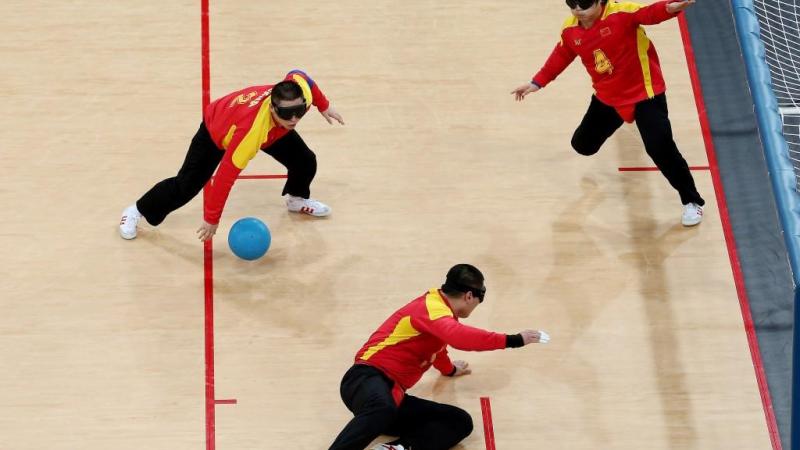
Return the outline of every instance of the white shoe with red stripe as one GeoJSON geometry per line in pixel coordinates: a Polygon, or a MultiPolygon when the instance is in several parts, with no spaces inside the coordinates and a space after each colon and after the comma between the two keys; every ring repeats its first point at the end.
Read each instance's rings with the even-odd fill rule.
{"type": "Polygon", "coordinates": [[[308,199],[287,195],[286,203],[289,211],[294,212],[302,213],[318,217],[322,217],[330,215],[331,211],[331,208],[323,203],[313,199],[308,199]]]}
{"type": "Polygon", "coordinates": [[[402,445],[397,444],[393,445],[387,444],[380,444],[378,445],[373,447],[369,450],[406,450],[404,446],[402,445]]]}
{"type": "Polygon", "coordinates": [[[702,221],[703,211],[703,207],[695,203],[690,203],[683,206],[682,221],[683,226],[694,226],[698,224],[702,221]]]}
{"type": "Polygon", "coordinates": [[[137,226],[142,216],[135,204],[126,208],[123,212],[120,221],[119,230],[121,237],[127,240],[134,239],[137,235],[137,226]]]}

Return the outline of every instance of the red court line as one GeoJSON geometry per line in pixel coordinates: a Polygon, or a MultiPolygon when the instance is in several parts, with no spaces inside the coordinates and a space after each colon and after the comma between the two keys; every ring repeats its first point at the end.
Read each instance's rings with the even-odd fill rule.
{"type": "MultiPolygon", "coordinates": [[[[204,310],[205,318],[204,325],[205,347],[205,381],[206,431],[206,446],[207,450],[215,450],[215,399],[214,364],[214,314],[213,291],[213,273],[212,240],[204,241],[204,285],[205,295],[204,310]]],[[[205,187],[204,189],[204,199],[205,197],[205,187]]]]}
{"type": "MultiPolygon", "coordinates": [[[[209,240],[204,243],[203,249],[204,271],[204,336],[205,358],[205,399],[206,433],[206,450],[215,450],[215,408],[217,404],[237,404],[237,399],[215,399],[214,326],[213,273],[213,240],[209,240]]],[[[209,0],[201,0],[201,50],[202,94],[202,112],[210,102],[210,35],[209,0]]],[[[285,179],[288,175],[240,175],[238,179],[285,179]]],[[[203,190],[203,201],[206,205],[209,184],[207,183],[203,190]]]]}
{"type": "Polygon", "coordinates": [[[490,402],[489,397],[481,397],[480,400],[483,420],[486,449],[489,450],[496,450],[494,436],[490,402]]]}
{"type": "MultiPolygon", "coordinates": [[[[647,166],[649,167],[621,167],[617,169],[621,172],[632,171],[658,171],[660,170],[656,167],[647,166]]],[[[689,166],[689,170],[709,170],[709,166],[689,166]]]]}
{"type": "MultiPolygon", "coordinates": [[[[205,374],[205,401],[206,423],[206,450],[215,450],[215,395],[214,372],[214,317],[213,288],[213,255],[212,239],[204,242],[203,250],[204,270],[204,318],[205,374]]],[[[210,102],[210,62],[209,21],[209,0],[201,0],[201,55],[202,89],[202,108],[201,113],[210,102]]],[[[203,190],[204,207],[208,198],[208,183],[203,190]]]]}
{"type": "Polygon", "coordinates": [[[781,450],[782,446],[780,440],[775,417],[759,347],[750,308],[734,236],[731,225],[716,157],[716,152],[710,131],[706,108],[690,38],[688,28],[684,14],[680,14],[678,19],[694,94],[714,187],[734,280],[738,296],[746,334],[750,350],[766,420],[769,434],[774,450],[781,450]]]}

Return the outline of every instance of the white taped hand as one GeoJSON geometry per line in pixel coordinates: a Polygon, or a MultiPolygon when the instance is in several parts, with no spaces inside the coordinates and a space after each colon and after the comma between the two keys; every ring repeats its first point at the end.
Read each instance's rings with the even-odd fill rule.
{"type": "Polygon", "coordinates": [[[549,334],[542,330],[539,330],[539,343],[547,344],[550,340],[550,338],[549,334]]]}

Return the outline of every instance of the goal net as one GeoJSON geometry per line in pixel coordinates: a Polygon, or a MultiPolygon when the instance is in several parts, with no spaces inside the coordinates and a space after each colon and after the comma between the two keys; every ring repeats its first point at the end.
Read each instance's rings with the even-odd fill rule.
{"type": "Polygon", "coordinates": [[[772,88],[783,120],[783,133],[789,149],[789,157],[795,170],[795,186],[800,192],[800,0],[754,0],[753,4],[759,23],[761,39],[765,48],[765,58],[770,72],[772,88]]]}

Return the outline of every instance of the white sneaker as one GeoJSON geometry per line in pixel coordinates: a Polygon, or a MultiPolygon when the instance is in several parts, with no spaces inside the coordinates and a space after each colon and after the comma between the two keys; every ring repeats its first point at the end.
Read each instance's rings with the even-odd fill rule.
{"type": "Polygon", "coordinates": [[[405,450],[405,446],[397,444],[393,445],[387,444],[380,444],[378,445],[373,447],[369,450],[405,450]]]}
{"type": "Polygon", "coordinates": [[[695,203],[690,203],[683,206],[682,221],[683,226],[693,226],[698,224],[702,221],[703,211],[703,207],[695,203]]]}
{"type": "Polygon", "coordinates": [[[306,199],[289,195],[287,195],[286,203],[289,211],[302,213],[318,217],[322,217],[330,215],[331,211],[331,208],[323,203],[313,199],[306,199]]]}
{"type": "Polygon", "coordinates": [[[137,235],[137,226],[142,216],[134,204],[125,209],[122,214],[119,227],[119,231],[122,238],[127,240],[134,239],[137,235]]]}

